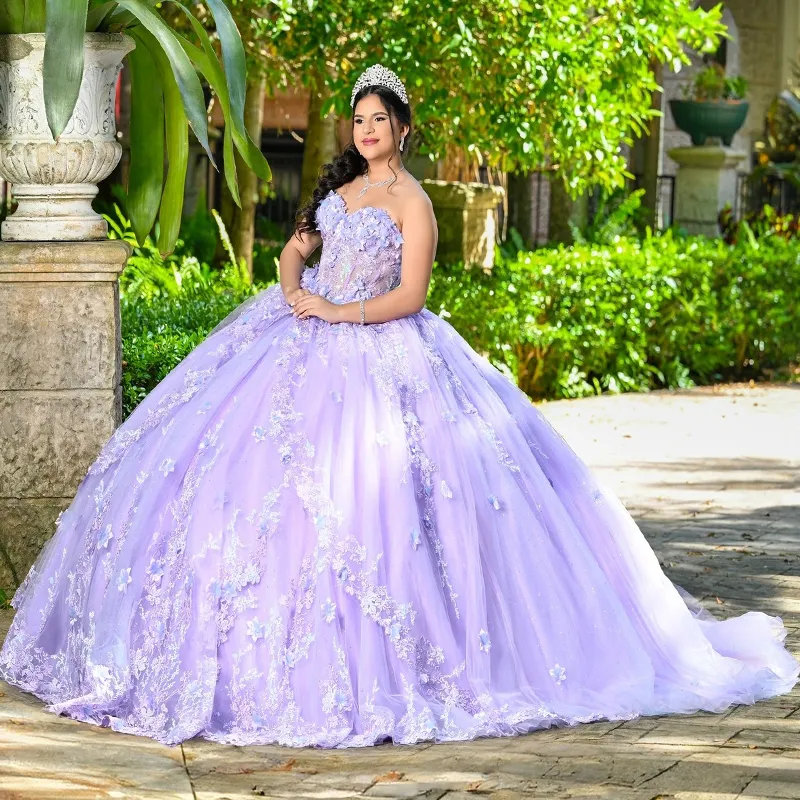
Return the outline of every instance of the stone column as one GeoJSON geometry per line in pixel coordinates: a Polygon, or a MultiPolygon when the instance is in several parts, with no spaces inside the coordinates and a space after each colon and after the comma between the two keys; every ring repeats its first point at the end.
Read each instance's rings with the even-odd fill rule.
{"type": "Polygon", "coordinates": [[[23,580],[39,552],[54,531],[56,516],[69,504],[86,471],[121,420],[119,276],[131,251],[128,245],[119,241],[62,243],[0,243],[0,586],[8,595],[23,580]]]}
{"type": "Polygon", "coordinates": [[[685,228],[690,234],[720,237],[718,214],[726,204],[735,207],[736,198],[737,166],[747,157],[746,153],[732,150],[722,146],[700,146],[678,147],[668,150],[668,155],[679,165],[675,178],[675,214],[674,225],[685,228]]]}
{"type": "Polygon", "coordinates": [[[436,260],[441,263],[452,263],[463,261],[467,267],[476,266],[490,270],[493,264],[496,235],[495,209],[502,200],[504,191],[501,187],[479,183],[465,183],[426,179],[420,183],[431,199],[437,221],[439,236],[436,260]]]}

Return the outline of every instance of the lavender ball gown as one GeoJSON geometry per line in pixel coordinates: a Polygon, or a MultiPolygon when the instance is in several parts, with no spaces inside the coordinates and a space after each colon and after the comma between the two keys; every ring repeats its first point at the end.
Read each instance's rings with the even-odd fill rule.
{"type": "MultiPolygon", "coordinates": [[[[45,700],[52,712],[173,744],[194,736],[235,744],[274,743],[331,747],[512,735],[554,725],[705,709],[713,711],[787,692],[798,678],[798,662],[785,650],[782,619],[755,612],[717,622],[663,574],[654,553],[618,499],[601,485],[523,393],[468,346],[448,323],[427,310],[395,321],[363,326],[294,319],[277,285],[242,307],[166,377],[109,440],[58,522],[57,530],[13,599],[17,613],[0,655],[1,677],[45,700]]],[[[399,284],[403,236],[386,211],[369,206],[350,213],[334,191],[321,202],[317,221],[325,242],[321,263],[303,272],[302,285],[339,303],[382,294],[399,284]]]]}

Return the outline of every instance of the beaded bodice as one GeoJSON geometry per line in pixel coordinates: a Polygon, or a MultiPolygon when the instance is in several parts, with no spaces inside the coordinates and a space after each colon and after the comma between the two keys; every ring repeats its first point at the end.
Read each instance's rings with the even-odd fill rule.
{"type": "Polygon", "coordinates": [[[347,302],[380,295],[399,285],[403,236],[387,210],[372,206],[364,206],[348,214],[344,198],[332,189],[318,206],[316,222],[323,239],[323,251],[318,265],[307,269],[302,274],[301,285],[335,302],[347,302]]]}

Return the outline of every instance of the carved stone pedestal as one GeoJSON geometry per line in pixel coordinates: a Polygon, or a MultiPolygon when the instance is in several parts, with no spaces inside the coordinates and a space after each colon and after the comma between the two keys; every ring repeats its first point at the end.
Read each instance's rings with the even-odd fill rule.
{"type": "Polygon", "coordinates": [[[746,153],[731,150],[722,146],[694,146],[673,148],[667,154],[680,165],[675,178],[675,215],[674,224],[686,229],[691,235],[720,236],[718,214],[727,203],[735,207],[737,176],[737,167],[746,157],[746,153]]]}
{"type": "Polygon", "coordinates": [[[121,420],[119,291],[117,279],[131,251],[127,244],[116,241],[57,244],[0,243],[0,587],[8,594],[22,581],[39,552],[54,531],[57,514],[68,506],[86,471],[121,420]]]}
{"type": "Polygon", "coordinates": [[[441,263],[454,263],[463,261],[466,267],[478,266],[488,270],[493,266],[496,235],[495,210],[503,197],[502,187],[476,183],[466,183],[431,180],[426,179],[420,183],[431,199],[437,221],[439,236],[436,260],[441,263]]]}

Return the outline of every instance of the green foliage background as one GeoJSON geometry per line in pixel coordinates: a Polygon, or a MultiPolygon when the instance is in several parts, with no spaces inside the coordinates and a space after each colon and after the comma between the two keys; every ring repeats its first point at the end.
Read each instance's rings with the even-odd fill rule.
{"type": "MultiPolygon", "coordinates": [[[[682,237],[673,232],[639,238],[614,234],[606,241],[525,252],[499,252],[492,273],[436,264],[426,307],[452,324],[471,346],[515,382],[534,400],[583,396],[603,392],[641,391],[737,378],[757,378],[800,359],[800,318],[793,311],[800,306],[800,240],[769,233],[756,238],[747,226],[735,245],[702,237],[682,237]]],[[[223,271],[213,270],[191,255],[182,241],[176,255],[163,260],[152,243],[138,249],[122,277],[123,389],[125,417],[238,303],[275,282],[271,279],[251,286],[241,269],[229,263],[223,271]]],[[[117,225],[117,236],[127,236],[124,226],[117,225]]]]}

